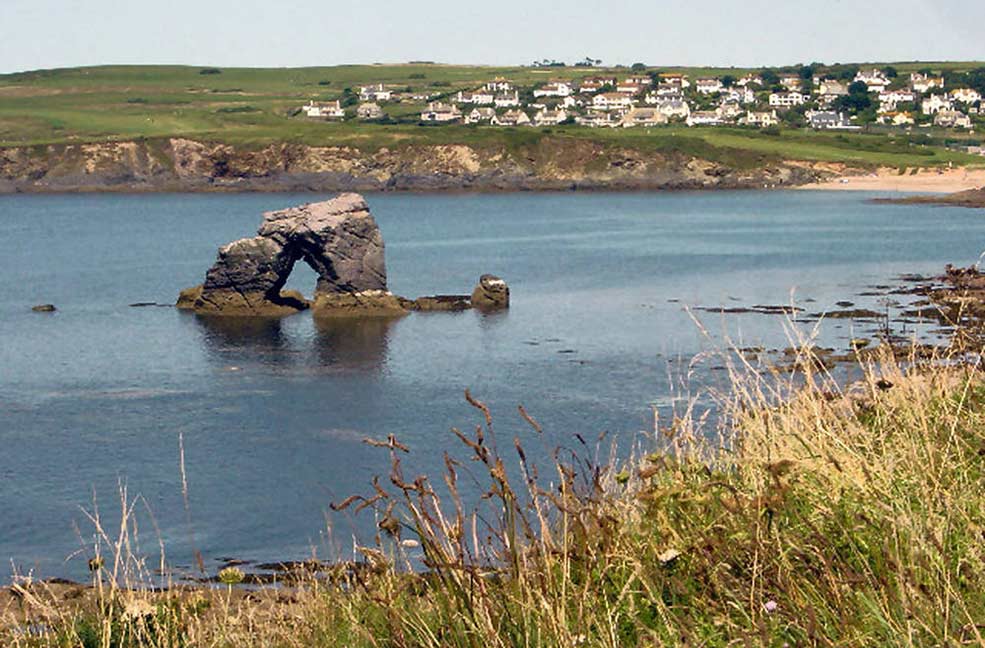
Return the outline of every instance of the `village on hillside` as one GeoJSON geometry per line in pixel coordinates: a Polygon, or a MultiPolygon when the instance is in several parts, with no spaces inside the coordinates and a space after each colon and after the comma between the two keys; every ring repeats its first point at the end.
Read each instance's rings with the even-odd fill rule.
{"type": "Polygon", "coordinates": [[[576,124],[589,127],[652,127],[674,123],[690,126],[809,127],[817,129],[860,130],[871,125],[903,127],[935,127],[971,130],[985,119],[981,90],[928,69],[903,76],[890,66],[879,68],[848,68],[826,73],[807,65],[790,74],[767,70],[738,76],[690,78],[687,74],[649,71],[635,67],[625,76],[607,73],[587,76],[578,80],[558,79],[523,88],[506,78],[495,78],[477,87],[417,91],[405,86],[374,84],[347,91],[342,98],[331,101],[310,101],[298,113],[311,119],[388,121],[387,105],[420,103],[419,123],[427,124],[479,124],[506,127],[576,124]]]}

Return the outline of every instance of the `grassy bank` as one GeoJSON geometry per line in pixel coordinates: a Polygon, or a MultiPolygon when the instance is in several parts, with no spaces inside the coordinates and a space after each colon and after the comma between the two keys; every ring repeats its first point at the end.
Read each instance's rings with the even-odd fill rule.
{"type": "MultiPolygon", "coordinates": [[[[602,73],[625,75],[629,70],[577,68],[501,68],[435,65],[370,65],[291,69],[257,69],[225,68],[213,74],[201,74],[209,68],[169,66],[111,66],[42,71],[0,76],[0,147],[9,147],[183,137],[250,147],[285,142],[322,146],[353,146],[368,150],[418,144],[466,144],[476,146],[511,146],[551,135],[582,138],[645,150],[678,150],[698,154],[711,162],[761,164],[784,159],[904,167],[983,163],[982,159],[945,149],[945,138],[968,137],[929,128],[912,137],[898,132],[877,132],[863,135],[787,130],[780,135],[739,128],[687,128],[676,126],[647,129],[530,128],[516,129],[456,126],[424,127],[414,124],[421,104],[387,103],[386,109],[395,124],[328,123],[300,118],[294,113],[308,100],[333,99],[364,84],[383,83],[440,96],[502,76],[528,87],[552,78],[575,78],[602,73]]],[[[747,70],[660,68],[664,71],[701,75],[740,75],[747,70]]],[[[974,68],[978,63],[933,64],[940,69],[974,68]]],[[[926,64],[898,64],[901,75],[926,64]]]]}
{"type": "MultiPolygon", "coordinates": [[[[523,445],[536,445],[540,426],[521,409],[530,424],[529,439],[497,439],[487,409],[474,399],[478,425],[469,433],[454,432],[461,450],[434,481],[403,475],[400,464],[406,450],[395,440],[379,451],[393,453],[393,472],[360,497],[341,502],[337,507],[375,511],[380,529],[380,544],[362,548],[360,563],[339,565],[315,578],[301,566],[290,589],[247,594],[235,589],[148,594],[115,587],[127,570],[125,528],[97,574],[89,606],[49,605],[44,586],[23,587],[19,604],[38,625],[6,633],[4,646],[464,646],[485,648],[514,646],[763,645],[913,646],[985,644],[985,433],[985,384],[976,369],[940,367],[909,374],[890,358],[873,354],[863,359],[864,379],[843,393],[825,376],[809,375],[794,379],[749,372],[735,357],[736,388],[720,397],[726,414],[711,442],[692,411],[686,409],[635,459],[621,466],[595,462],[591,441],[578,451],[558,452],[554,466],[529,464],[523,445]],[[454,493],[474,474],[488,495],[479,511],[465,509],[454,493]]],[[[240,575],[228,570],[223,578],[236,582],[240,575]]],[[[814,366],[805,350],[802,366],[814,366]]]]}

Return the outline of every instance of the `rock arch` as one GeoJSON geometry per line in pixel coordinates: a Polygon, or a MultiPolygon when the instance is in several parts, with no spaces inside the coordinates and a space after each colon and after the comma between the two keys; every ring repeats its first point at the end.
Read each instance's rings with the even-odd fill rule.
{"type": "Polygon", "coordinates": [[[182,292],[178,305],[203,313],[254,315],[284,315],[313,306],[318,310],[404,311],[398,299],[388,292],[383,240],[378,227],[361,195],[341,194],[333,200],[266,213],[256,236],[235,241],[220,248],[215,264],[207,271],[204,284],[182,292]],[[295,265],[299,260],[307,263],[318,275],[313,304],[296,292],[282,290],[295,265]]]}
{"type": "Polygon", "coordinates": [[[509,290],[504,280],[484,274],[472,295],[438,295],[411,300],[396,296],[388,291],[383,239],[363,197],[354,193],[345,193],[331,200],[265,213],[256,236],[237,240],[219,248],[216,261],[206,274],[204,283],[181,292],[176,306],[203,314],[257,316],[283,316],[308,308],[322,316],[347,315],[394,316],[411,311],[457,311],[475,307],[484,311],[506,309],[509,305],[509,290]],[[307,263],[318,275],[313,301],[309,301],[299,292],[282,290],[298,261],[307,263]]]}

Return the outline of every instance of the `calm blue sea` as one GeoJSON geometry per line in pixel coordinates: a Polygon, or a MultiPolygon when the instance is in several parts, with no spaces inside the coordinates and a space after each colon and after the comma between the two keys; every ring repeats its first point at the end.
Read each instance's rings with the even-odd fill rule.
{"type": "MultiPolygon", "coordinates": [[[[0,196],[0,560],[11,570],[77,578],[85,573],[85,558],[65,559],[94,538],[86,514],[96,504],[106,521],[118,519],[120,483],[138,503],[143,545],[153,555],[159,534],[174,565],[191,565],[196,547],[210,566],[220,557],[276,561],[330,553],[333,542],[345,548],[373,522],[329,513],[328,503],[365,490],[371,475],[388,470],[387,455],[361,442],[394,434],[413,449],[405,469],[410,474],[439,471],[443,451],[455,447],[450,427],[472,427],[478,419],[461,395],[466,387],[491,406],[502,443],[532,433],[515,412],[520,403],[545,427],[544,437],[527,448],[536,457],[581,435],[592,440],[605,431],[625,448],[653,426],[653,408],[665,414],[675,397],[722,379],[713,362],[689,363],[727,338],[739,345],[787,346],[782,317],[695,313],[712,335],[707,337],[683,306],[732,307],[796,302],[810,310],[830,310],[839,299],[880,309],[874,298],[856,297],[874,285],[888,285],[901,273],[938,273],[945,263],[971,264],[985,248],[985,218],[980,210],[869,204],[867,194],[808,192],[710,192],[659,194],[370,195],[367,199],[385,238],[391,290],[407,296],[470,292],[480,274],[491,271],[510,282],[514,305],[507,313],[414,314],[396,321],[315,322],[308,313],[277,321],[208,320],[167,307],[129,307],[132,302],[173,303],[180,289],[200,283],[220,244],[255,233],[262,211],[323,198],[303,195],[0,196]],[[183,437],[190,509],[186,515],[181,492],[179,436],[183,437]],[[31,313],[32,304],[56,303],[55,314],[31,313]]],[[[844,346],[858,331],[847,321],[828,321],[821,335],[826,343],[844,346]]],[[[300,264],[290,285],[310,294],[316,277],[300,264]]]]}

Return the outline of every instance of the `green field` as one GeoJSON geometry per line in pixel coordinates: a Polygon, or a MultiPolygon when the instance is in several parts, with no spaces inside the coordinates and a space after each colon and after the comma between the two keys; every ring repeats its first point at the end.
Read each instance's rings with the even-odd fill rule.
{"type": "MultiPolygon", "coordinates": [[[[528,144],[548,135],[591,139],[647,150],[682,151],[748,166],[779,158],[901,166],[983,163],[982,159],[944,149],[945,139],[976,141],[973,136],[920,128],[919,136],[908,136],[900,132],[856,134],[823,133],[789,129],[776,136],[741,128],[691,128],[673,126],[643,130],[591,129],[569,126],[550,129],[453,126],[427,127],[415,124],[421,103],[387,103],[385,108],[394,124],[318,122],[296,116],[297,109],[308,100],[331,100],[363,84],[384,83],[446,95],[501,76],[527,88],[549,79],[581,77],[604,73],[628,76],[628,69],[449,66],[430,64],[406,64],[277,69],[223,68],[219,73],[202,74],[203,68],[175,66],[111,66],[39,71],[0,76],[0,146],[8,147],[180,136],[257,148],[275,142],[353,146],[365,149],[427,143],[456,143],[476,145],[528,144]]],[[[920,68],[963,70],[982,67],[985,63],[921,63],[894,63],[901,75],[920,68]]],[[[688,68],[660,67],[659,71],[687,73],[691,76],[741,74],[752,70],[737,68],[688,68]]]]}

